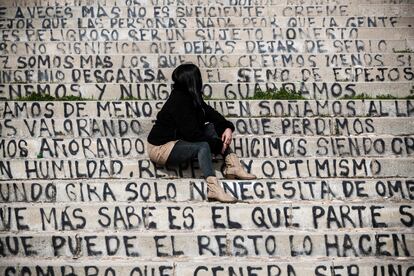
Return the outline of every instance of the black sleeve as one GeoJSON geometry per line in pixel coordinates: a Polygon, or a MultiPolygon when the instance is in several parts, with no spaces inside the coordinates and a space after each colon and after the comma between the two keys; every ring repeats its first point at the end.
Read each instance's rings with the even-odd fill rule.
{"type": "Polygon", "coordinates": [[[172,110],[171,115],[172,116],[176,126],[177,126],[178,136],[183,138],[183,140],[191,142],[199,142],[204,141],[209,143],[210,148],[212,152],[217,154],[221,152],[223,145],[221,139],[216,138],[206,137],[203,130],[199,124],[197,120],[196,114],[192,108],[188,106],[183,102],[182,105],[178,106],[172,110]]]}
{"type": "Polygon", "coordinates": [[[223,133],[226,128],[230,128],[233,132],[235,129],[234,124],[231,122],[227,120],[218,112],[210,106],[206,104],[205,104],[204,108],[206,112],[206,120],[214,124],[216,131],[219,136],[223,133]]]}

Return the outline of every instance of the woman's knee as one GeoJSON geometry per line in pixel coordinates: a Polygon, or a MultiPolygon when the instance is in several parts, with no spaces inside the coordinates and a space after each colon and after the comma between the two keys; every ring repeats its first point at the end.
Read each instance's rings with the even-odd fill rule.
{"type": "Polygon", "coordinates": [[[200,151],[201,150],[205,150],[210,151],[210,147],[208,143],[209,142],[202,141],[204,142],[199,142],[200,151]]]}
{"type": "Polygon", "coordinates": [[[204,154],[209,154],[210,152],[210,147],[208,143],[206,142],[199,142],[198,146],[199,148],[199,153],[204,154]]]}

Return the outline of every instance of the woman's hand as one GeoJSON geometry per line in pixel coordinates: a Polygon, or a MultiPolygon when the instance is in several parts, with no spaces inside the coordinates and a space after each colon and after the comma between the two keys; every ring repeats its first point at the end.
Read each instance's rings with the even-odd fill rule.
{"type": "Polygon", "coordinates": [[[232,137],[232,130],[230,128],[226,128],[222,135],[221,140],[222,138],[223,143],[228,145],[228,147],[231,143],[232,137]]]}
{"type": "Polygon", "coordinates": [[[221,140],[222,138],[223,145],[222,154],[224,154],[225,150],[230,146],[232,139],[232,130],[230,128],[226,128],[222,135],[221,140]]]}

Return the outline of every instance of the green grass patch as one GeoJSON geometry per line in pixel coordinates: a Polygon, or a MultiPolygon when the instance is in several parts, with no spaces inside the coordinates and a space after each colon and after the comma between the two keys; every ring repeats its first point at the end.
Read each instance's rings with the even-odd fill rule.
{"type": "Polygon", "coordinates": [[[397,97],[390,94],[386,94],[378,95],[374,97],[364,93],[360,93],[352,96],[347,96],[349,95],[340,98],[340,99],[347,100],[383,100],[402,99],[414,99],[414,95],[410,95],[405,97],[397,97]]]}
{"type": "Polygon", "coordinates": [[[203,100],[208,101],[208,100],[212,100],[213,98],[210,96],[203,95],[203,97],[202,95],[203,100]]]}
{"type": "Polygon", "coordinates": [[[396,99],[398,98],[394,96],[389,94],[384,94],[386,95],[378,95],[374,98],[379,99],[396,99]]]}
{"type": "Polygon", "coordinates": [[[141,100],[137,98],[132,96],[127,96],[125,97],[120,97],[119,100],[122,101],[136,101],[141,100]]]}
{"type": "Polygon", "coordinates": [[[91,99],[87,99],[83,98],[80,96],[68,95],[70,96],[65,96],[60,98],[56,98],[56,100],[63,101],[81,101],[90,100],[94,100],[93,98],[91,99]]]}
{"type": "Polygon", "coordinates": [[[47,94],[36,93],[32,93],[32,94],[23,97],[19,97],[14,100],[19,101],[52,101],[56,99],[52,96],[47,94]]]}
{"type": "MultiPolygon", "coordinates": [[[[246,98],[246,100],[309,100],[304,97],[298,92],[283,88],[282,89],[268,90],[267,91],[257,90],[255,91],[253,96],[246,98]]],[[[71,95],[66,96],[57,98],[47,94],[33,93],[29,95],[24,97],[19,97],[13,100],[16,101],[90,101],[95,99],[82,98],[81,96],[77,96],[71,95]]],[[[414,94],[404,97],[396,97],[390,94],[378,95],[374,97],[369,95],[365,93],[362,93],[351,96],[345,96],[338,99],[345,100],[376,100],[374,99],[381,100],[404,99],[414,99],[414,94]]],[[[126,97],[122,97],[118,100],[125,101],[132,101],[143,100],[131,96],[126,97]]],[[[220,99],[215,99],[211,97],[203,96],[203,100],[220,100],[220,99]]],[[[222,101],[227,99],[221,99],[222,101]]]]}
{"type": "MultiPolygon", "coordinates": [[[[37,93],[33,93],[31,94],[23,97],[19,97],[13,100],[16,101],[93,101],[97,99],[91,98],[84,98],[80,96],[71,95],[60,97],[56,97],[46,94],[37,93]]],[[[141,100],[135,97],[129,96],[127,97],[122,97],[117,100],[126,101],[134,101],[141,100]]],[[[117,99],[113,99],[114,102],[117,99]]]]}
{"type": "Polygon", "coordinates": [[[82,101],[89,100],[91,99],[86,99],[79,96],[70,95],[57,98],[52,96],[48,94],[34,93],[31,94],[27,96],[21,97],[16,98],[15,101],[82,101]]]}
{"type": "Polygon", "coordinates": [[[408,48],[404,49],[400,49],[400,50],[394,48],[392,49],[393,53],[414,53],[414,52],[413,50],[408,48]]]}
{"type": "Polygon", "coordinates": [[[268,90],[267,91],[257,90],[255,91],[253,96],[246,99],[255,100],[306,100],[306,98],[304,97],[298,92],[284,88],[280,88],[282,89],[268,90]]]}

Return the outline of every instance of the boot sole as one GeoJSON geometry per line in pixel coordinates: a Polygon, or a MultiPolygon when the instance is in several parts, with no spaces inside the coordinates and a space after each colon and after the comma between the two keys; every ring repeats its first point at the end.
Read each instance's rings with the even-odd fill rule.
{"type": "Polygon", "coordinates": [[[226,180],[227,179],[230,179],[233,180],[238,178],[234,175],[225,175],[226,180]]]}
{"type": "Polygon", "coordinates": [[[226,180],[227,179],[234,180],[252,180],[257,179],[257,177],[253,178],[242,178],[238,177],[235,175],[225,175],[226,180]]]}
{"type": "Polygon", "coordinates": [[[234,201],[222,201],[215,198],[209,198],[208,196],[207,200],[210,202],[214,202],[229,203],[234,203],[238,202],[238,199],[237,199],[234,201]]]}

